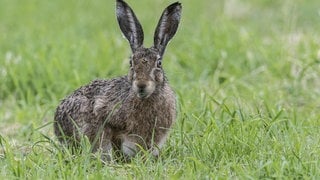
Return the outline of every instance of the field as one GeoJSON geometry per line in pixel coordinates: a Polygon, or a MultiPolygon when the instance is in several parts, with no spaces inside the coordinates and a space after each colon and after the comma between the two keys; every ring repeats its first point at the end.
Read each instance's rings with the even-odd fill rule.
{"type": "MultiPolygon", "coordinates": [[[[53,1],[34,0],[22,1],[0,0],[0,176],[4,179],[275,179],[320,179],[320,32],[320,4],[318,0],[287,0],[281,1],[259,0],[201,1],[181,0],[183,7],[182,21],[176,35],[168,46],[163,61],[164,68],[171,85],[177,94],[178,104],[178,117],[159,159],[137,157],[130,163],[112,163],[104,164],[88,152],[89,147],[84,139],[82,152],[75,155],[63,150],[53,133],[53,114],[60,100],[80,86],[98,78],[111,78],[128,73],[130,50],[129,44],[122,36],[115,17],[115,1],[87,0],[53,1]]],[[[154,29],[163,9],[173,1],[128,0],[145,29],[145,46],[152,46],[154,29]]]]}

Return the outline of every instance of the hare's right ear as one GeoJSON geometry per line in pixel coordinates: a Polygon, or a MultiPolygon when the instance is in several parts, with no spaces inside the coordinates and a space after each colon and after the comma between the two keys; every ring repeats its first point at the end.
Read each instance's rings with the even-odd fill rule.
{"type": "Polygon", "coordinates": [[[144,36],[143,32],[142,27],[133,11],[129,6],[127,3],[122,0],[117,0],[116,5],[116,14],[119,25],[122,32],[129,42],[132,50],[132,52],[134,52],[140,47],[143,45],[144,36]]]}

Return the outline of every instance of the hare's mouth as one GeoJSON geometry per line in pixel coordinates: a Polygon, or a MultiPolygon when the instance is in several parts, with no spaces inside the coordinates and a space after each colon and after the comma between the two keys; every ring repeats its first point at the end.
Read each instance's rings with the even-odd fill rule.
{"type": "Polygon", "coordinates": [[[148,97],[148,93],[146,92],[144,91],[146,90],[139,90],[137,94],[138,98],[142,98],[140,99],[147,98],[148,97]]]}
{"type": "Polygon", "coordinates": [[[152,90],[150,93],[150,89],[146,87],[147,88],[139,88],[138,86],[137,91],[137,97],[143,99],[147,98],[152,94],[152,90]]]}
{"type": "Polygon", "coordinates": [[[153,83],[149,81],[148,81],[145,83],[143,83],[135,81],[133,84],[133,88],[138,98],[143,99],[147,98],[152,94],[155,89],[155,87],[154,83],[153,83]]]}

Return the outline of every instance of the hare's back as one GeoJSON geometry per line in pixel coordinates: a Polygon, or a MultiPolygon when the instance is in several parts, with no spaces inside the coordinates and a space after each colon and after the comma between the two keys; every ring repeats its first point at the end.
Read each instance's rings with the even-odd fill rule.
{"type": "Polygon", "coordinates": [[[88,116],[93,116],[93,112],[96,105],[101,97],[103,97],[106,105],[112,103],[116,100],[120,100],[122,96],[123,97],[127,96],[130,89],[130,84],[127,80],[127,76],[122,76],[124,77],[120,77],[108,80],[95,80],[90,83],[86,85],[81,87],[65,98],[61,102],[57,109],[56,114],[56,120],[63,119],[67,116],[71,116],[72,119],[76,121],[82,117],[86,118],[88,116]],[[63,115],[63,117],[59,117],[59,115],[63,115]]]}
{"type": "Polygon", "coordinates": [[[113,105],[120,101],[126,96],[130,89],[130,84],[127,80],[127,76],[122,76],[124,77],[120,77],[108,80],[95,80],[88,84],[83,86],[76,90],[71,94],[61,101],[60,105],[57,107],[55,115],[55,130],[58,135],[61,128],[66,135],[73,134],[73,127],[75,123],[80,127],[90,124],[93,126],[101,124],[99,119],[107,115],[109,110],[112,109],[113,105]]]}

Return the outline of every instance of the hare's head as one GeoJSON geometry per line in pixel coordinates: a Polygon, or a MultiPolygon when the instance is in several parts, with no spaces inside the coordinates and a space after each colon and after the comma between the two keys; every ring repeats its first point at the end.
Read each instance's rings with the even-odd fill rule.
{"type": "Polygon", "coordinates": [[[132,84],[132,88],[136,94],[140,98],[147,98],[154,92],[156,88],[164,83],[164,73],[162,67],[162,57],[164,53],[166,47],[168,43],[175,34],[177,30],[180,19],[181,11],[181,4],[177,2],[172,4],[165,9],[159,21],[155,31],[154,38],[154,44],[152,47],[148,48],[143,47],[143,43],[144,37],[143,30],[137,18],[131,8],[122,0],[117,0],[116,11],[118,22],[121,30],[129,42],[131,47],[132,52],[132,56],[130,58],[130,69],[128,77],[132,84]]]}

